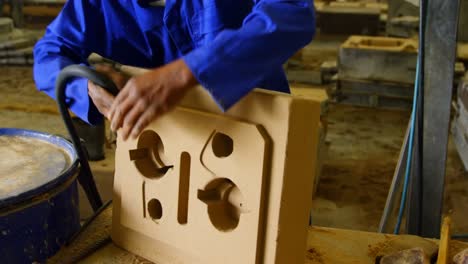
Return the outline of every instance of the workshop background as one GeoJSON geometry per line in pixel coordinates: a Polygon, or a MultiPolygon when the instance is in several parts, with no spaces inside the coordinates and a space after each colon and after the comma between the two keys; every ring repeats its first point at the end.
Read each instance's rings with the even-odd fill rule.
{"type": "MultiPolygon", "coordinates": [[[[377,232],[385,206],[411,114],[418,47],[419,8],[416,0],[320,1],[316,0],[317,32],[313,41],[287,61],[284,66],[294,94],[322,101],[322,117],[316,182],[313,200],[312,225],[319,226],[377,232]]],[[[32,79],[33,45],[43,35],[46,25],[57,15],[65,1],[55,0],[24,0],[22,8],[12,8],[7,0],[0,11],[0,126],[32,129],[68,137],[55,102],[44,94],[38,92],[32,79]]],[[[465,75],[468,58],[468,0],[461,0],[460,6],[459,28],[451,110],[450,132],[448,143],[443,213],[452,215],[452,233],[468,233],[468,120],[466,86],[468,79],[465,75]]],[[[111,199],[112,191],[115,139],[109,131],[106,135],[105,150],[106,160],[90,162],[103,200],[111,199]]],[[[83,201],[81,211],[83,220],[93,212],[87,203],[83,201]]],[[[99,61],[104,59],[95,56],[94,60],[99,61]]]]}

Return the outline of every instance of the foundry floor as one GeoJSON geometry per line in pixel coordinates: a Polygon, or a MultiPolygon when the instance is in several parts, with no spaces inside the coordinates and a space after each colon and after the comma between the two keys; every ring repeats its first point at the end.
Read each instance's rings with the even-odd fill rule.
{"type": "MultiPolygon", "coordinates": [[[[339,105],[331,105],[328,114],[327,154],[324,161],[324,166],[317,193],[314,199],[313,220],[314,225],[370,231],[376,231],[383,208],[409,115],[409,111],[398,111],[380,110],[339,105]]],[[[35,90],[31,68],[21,67],[2,67],[0,77],[0,127],[12,127],[33,129],[55,134],[66,135],[65,130],[53,101],[35,90]]],[[[453,233],[468,232],[468,175],[463,168],[451,141],[449,146],[446,188],[445,211],[453,211],[453,233]]],[[[107,148],[107,159],[92,165],[97,178],[98,186],[104,197],[110,198],[112,186],[112,173],[107,172],[114,162],[112,148],[107,148]]],[[[90,212],[83,209],[85,215],[90,212]]]]}

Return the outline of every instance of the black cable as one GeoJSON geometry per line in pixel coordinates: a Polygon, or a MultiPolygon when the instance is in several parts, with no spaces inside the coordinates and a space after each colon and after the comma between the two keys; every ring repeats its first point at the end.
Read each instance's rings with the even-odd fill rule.
{"type": "Polygon", "coordinates": [[[105,89],[113,95],[117,95],[119,91],[115,84],[108,78],[104,75],[96,72],[88,67],[79,65],[71,65],[62,70],[56,80],[55,86],[56,92],[56,99],[61,115],[77,153],[81,167],[80,173],[78,177],[78,181],[82,186],[94,211],[97,211],[103,204],[95,183],[93,177],[84,148],[74,126],[66,104],[66,99],[65,92],[67,85],[67,81],[72,78],[80,77],[85,78],[100,86],[105,89]]]}

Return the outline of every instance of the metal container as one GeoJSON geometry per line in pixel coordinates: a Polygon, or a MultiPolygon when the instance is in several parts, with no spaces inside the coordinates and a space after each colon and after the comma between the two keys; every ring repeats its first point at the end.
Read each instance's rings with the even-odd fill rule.
{"type": "Polygon", "coordinates": [[[60,137],[33,131],[10,128],[0,128],[0,263],[43,263],[57,252],[80,228],[80,223],[77,184],[76,180],[79,170],[77,155],[72,144],[60,137]]]}

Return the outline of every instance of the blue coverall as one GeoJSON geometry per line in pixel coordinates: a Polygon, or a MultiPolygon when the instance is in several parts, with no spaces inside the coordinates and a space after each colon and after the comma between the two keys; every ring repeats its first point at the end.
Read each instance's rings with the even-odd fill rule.
{"type": "MultiPolygon", "coordinates": [[[[258,87],[284,92],[290,92],[282,64],[299,49],[311,41],[315,30],[315,20],[312,0],[166,0],[165,6],[153,6],[144,3],[151,1],[121,0],[68,0],[59,15],[47,28],[45,36],[36,44],[34,51],[34,77],[38,88],[54,98],[54,82],[61,69],[72,64],[86,64],[87,57],[93,52],[122,64],[148,68],[161,66],[179,58],[184,60],[200,84],[206,88],[220,107],[226,110],[254,88],[258,87]]],[[[66,93],[69,107],[78,117],[91,124],[99,123],[103,119],[87,94],[87,80],[78,78],[69,83],[66,93]]]]}

